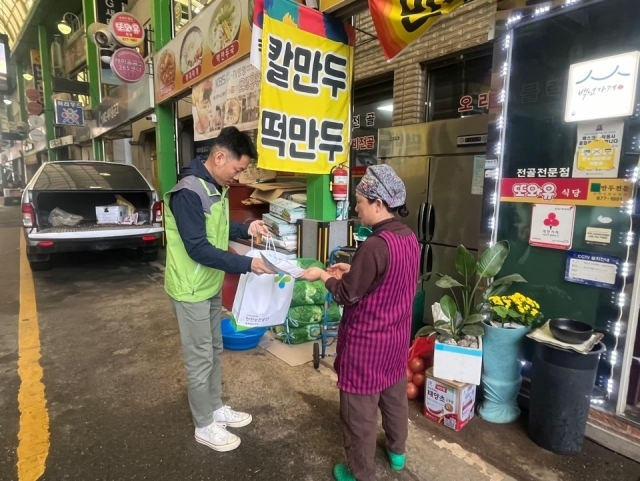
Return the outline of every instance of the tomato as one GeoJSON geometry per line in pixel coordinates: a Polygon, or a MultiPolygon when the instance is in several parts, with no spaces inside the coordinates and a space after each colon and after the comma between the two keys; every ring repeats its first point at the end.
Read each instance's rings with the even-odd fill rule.
{"type": "Polygon", "coordinates": [[[424,361],[420,358],[413,358],[409,363],[409,368],[415,373],[424,373],[425,369],[425,365],[424,361]]]}
{"type": "Polygon", "coordinates": [[[420,388],[424,386],[425,382],[425,375],[421,373],[417,373],[413,375],[412,381],[416,386],[420,388]]]}
{"type": "Polygon", "coordinates": [[[408,368],[407,369],[407,377],[409,382],[411,382],[414,374],[412,370],[408,368]]]}
{"type": "Polygon", "coordinates": [[[408,399],[412,400],[417,398],[418,396],[419,390],[417,386],[412,382],[409,382],[407,386],[407,395],[408,399]]]}

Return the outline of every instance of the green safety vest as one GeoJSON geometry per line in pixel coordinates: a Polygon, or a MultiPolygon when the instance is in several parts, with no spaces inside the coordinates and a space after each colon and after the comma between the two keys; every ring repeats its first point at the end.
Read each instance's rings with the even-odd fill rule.
{"type": "Polygon", "coordinates": [[[178,301],[187,302],[200,302],[211,298],[218,294],[222,288],[225,272],[202,265],[191,259],[186,250],[177,228],[175,218],[169,206],[171,194],[183,189],[191,190],[199,196],[205,216],[206,234],[208,241],[217,248],[227,251],[229,242],[229,218],[227,205],[228,201],[226,197],[227,189],[220,193],[214,185],[196,176],[186,176],[171,190],[164,196],[165,214],[165,228],[167,243],[167,249],[165,279],[165,290],[169,296],[178,301]]]}

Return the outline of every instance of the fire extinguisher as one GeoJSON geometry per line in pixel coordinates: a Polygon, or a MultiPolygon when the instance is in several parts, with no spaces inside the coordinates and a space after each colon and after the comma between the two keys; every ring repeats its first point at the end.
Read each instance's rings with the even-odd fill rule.
{"type": "Polygon", "coordinates": [[[334,167],[331,171],[332,178],[330,190],[335,201],[343,201],[347,200],[348,196],[348,191],[349,173],[346,167],[342,164],[334,167]]]}

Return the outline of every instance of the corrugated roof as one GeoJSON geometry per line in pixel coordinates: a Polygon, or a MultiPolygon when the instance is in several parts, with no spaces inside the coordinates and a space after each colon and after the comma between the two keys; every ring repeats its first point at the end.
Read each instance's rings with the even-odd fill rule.
{"type": "Polygon", "coordinates": [[[0,32],[8,35],[10,47],[13,47],[26,21],[28,14],[34,3],[34,0],[0,0],[0,32]]]}

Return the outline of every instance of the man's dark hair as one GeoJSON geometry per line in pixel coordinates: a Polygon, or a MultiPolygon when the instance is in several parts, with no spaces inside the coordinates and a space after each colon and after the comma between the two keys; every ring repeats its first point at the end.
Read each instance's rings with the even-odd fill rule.
{"type": "Polygon", "coordinates": [[[235,127],[230,126],[222,129],[219,135],[215,140],[211,151],[212,153],[217,149],[223,148],[229,151],[237,160],[246,155],[252,160],[256,160],[258,155],[257,154],[256,148],[249,136],[245,133],[240,131],[235,127]]]}

